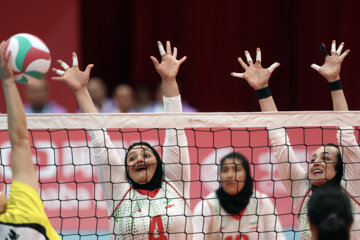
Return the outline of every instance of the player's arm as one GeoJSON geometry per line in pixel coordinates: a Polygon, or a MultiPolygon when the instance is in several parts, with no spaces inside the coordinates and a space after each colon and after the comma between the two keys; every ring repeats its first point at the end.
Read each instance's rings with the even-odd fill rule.
{"type": "MultiPolygon", "coordinates": [[[[172,52],[171,46],[169,41],[166,42],[166,52],[161,42],[159,40],[158,46],[161,57],[161,63],[153,56],[150,57],[153,63],[156,70],[159,74],[161,76],[164,99],[164,106],[165,112],[182,112],[182,108],[180,95],[178,86],[176,81],[176,77],[178,73],[181,64],[186,60],[186,56],[177,61],[177,49],[175,46],[172,52]]],[[[180,144],[183,145],[186,143],[186,139],[185,135],[183,131],[167,130],[165,143],[168,145],[176,146],[180,144]]],[[[169,160],[172,162],[174,161],[179,162],[178,148],[167,148],[164,150],[168,149],[175,154],[169,155],[170,159],[164,157],[164,162],[169,160]]]]}
{"type": "MultiPolygon", "coordinates": [[[[336,41],[334,39],[331,46],[331,54],[329,55],[323,43],[321,46],[321,50],[325,58],[325,63],[321,66],[314,64],[310,65],[314,69],[325,78],[326,78],[330,86],[330,87],[334,110],[341,111],[347,111],[348,107],[346,99],[340,83],[340,74],[342,63],[343,61],[350,51],[349,49],[341,53],[345,43],[342,42],[336,50],[336,41]]],[[[357,164],[353,164],[359,162],[360,150],[354,134],[354,129],[350,126],[346,127],[340,126],[337,135],[338,141],[343,148],[341,151],[345,165],[344,166],[344,179],[357,179],[360,173],[360,169],[357,164]]],[[[360,191],[360,185],[359,181],[348,181],[345,186],[347,191],[351,192],[353,195],[360,191]]]]}
{"type": "MultiPolygon", "coordinates": [[[[256,61],[254,63],[248,51],[245,51],[245,55],[247,60],[248,65],[243,61],[241,57],[237,59],[246,72],[242,73],[231,73],[232,76],[245,79],[252,88],[256,90],[262,112],[271,112],[278,111],[269,89],[268,84],[272,73],[280,64],[276,62],[267,68],[263,68],[261,64],[261,52],[260,48],[257,48],[256,61]]],[[[305,179],[306,173],[299,165],[290,165],[297,162],[295,155],[292,148],[287,148],[286,145],[290,143],[286,135],[286,130],[283,128],[269,130],[269,137],[273,146],[272,150],[276,156],[277,162],[283,164],[278,164],[278,168],[282,179],[288,181],[283,182],[285,186],[290,193],[292,192],[292,183],[290,180],[295,180],[305,179]]],[[[296,184],[300,184],[302,181],[296,181],[296,184]]]]}
{"type": "Polygon", "coordinates": [[[12,180],[22,182],[31,186],[37,191],[39,190],[38,182],[32,161],[32,158],[27,128],[25,113],[22,101],[15,83],[13,74],[9,62],[10,55],[11,53],[5,56],[5,42],[2,42],[0,48],[0,76],[2,83],[5,98],[8,117],[8,131],[11,147],[11,158],[12,180]]]}
{"type": "MultiPolygon", "coordinates": [[[[91,138],[93,146],[97,146],[92,150],[94,150],[98,173],[100,181],[102,184],[104,194],[106,198],[113,199],[112,195],[115,190],[111,183],[116,182],[116,183],[125,182],[125,170],[121,161],[113,146],[111,141],[107,133],[100,130],[96,131],[88,131],[91,138]],[[108,163],[112,168],[103,167],[108,163]],[[119,174],[110,174],[113,171],[119,174]]],[[[98,112],[95,106],[87,88],[91,70],[94,66],[93,64],[89,64],[84,71],[81,71],[78,66],[78,62],[77,55],[74,53],[72,54],[73,64],[71,68],[64,62],[60,60],[57,61],[65,71],[54,68],[52,70],[61,77],[53,77],[52,80],[63,81],[71,87],[77,99],[81,112],[86,113],[96,113],[98,112]]]]}
{"type": "Polygon", "coordinates": [[[343,41],[336,50],[336,43],[334,39],[331,48],[331,54],[329,55],[324,45],[325,44],[321,44],[321,50],[325,58],[325,63],[321,66],[314,64],[310,65],[314,69],[328,81],[330,87],[333,104],[333,109],[336,111],[347,111],[348,107],[344,93],[341,86],[340,78],[340,74],[341,66],[343,61],[350,51],[349,49],[341,53],[344,46],[344,42],[343,41]]]}
{"type": "MultiPolygon", "coordinates": [[[[180,66],[186,59],[186,55],[177,61],[177,49],[175,46],[172,51],[169,40],[166,43],[166,52],[160,41],[158,45],[161,57],[161,64],[154,56],[150,56],[156,70],[161,77],[164,97],[164,108],[165,112],[182,112],[181,100],[179,90],[176,79],[180,66]]],[[[165,168],[165,175],[173,180],[179,180],[188,181],[190,180],[189,155],[187,145],[188,147],[186,136],[184,130],[166,129],[166,136],[164,146],[163,162],[166,164],[165,168]],[[167,164],[168,163],[182,163],[180,164],[167,164]]],[[[189,191],[188,186],[186,185],[184,194],[186,198],[189,191]]],[[[185,187],[179,186],[181,190],[185,187]]]]}
{"type": "Polygon", "coordinates": [[[78,66],[78,61],[76,53],[73,53],[72,56],[73,62],[73,66],[70,68],[66,63],[61,60],[57,61],[65,71],[54,68],[52,70],[61,77],[53,77],[52,80],[63,81],[71,87],[77,99],[81,112],[86,113],[96,113],[98,112],[92,100],[87,87],[91,70],[94,66],[93,64],[89,64],[86,68],[85,71],[81,71],[78,66]]]}

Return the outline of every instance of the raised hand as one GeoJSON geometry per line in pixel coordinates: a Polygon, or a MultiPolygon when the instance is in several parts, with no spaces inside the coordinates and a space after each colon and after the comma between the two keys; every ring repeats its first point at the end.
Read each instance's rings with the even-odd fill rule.
{"type": "Polygon", "coordinates": [[[163,81],[175,80],[176,77],[180,66],[186,59],[187,57],[185,56],[179,60],[177,60],[177,48],[175,47],[173,48],[173,52],[172,52],[170,43],[168,40],[166,43],[166,53],[163,46],[161,42],[159,41],[158,40],[158,45],[161,57],[162,58],[161,63],[153,56],[150,57],[155,67],[155,68],[160,75],[163,81]]]}
{"type": "Polygon", "coordinates": [[[5,54],[5,47],[6,43],[4,40],[0,45],[0,79],[4,81],[6,79],[13,79],[14,75],[9,63],[10,55],[11,57],[11,51],[6,57],[5,54]]]}
{"type": "Polygon", "coordinates": [[[241,66],[245,69],[245,73],[238,73],[232,72],[231,75],[235,77],[242,78],[246,80],[250,86],[257,90],[268,86],[268,82],[272,73],[280,64],[277,62],[273,63],[270,67],[266,68],[266,69],[262,67],[261,62],[261,52],[260,48],[257,48],[256,53],[257,51],[256,58],[256,62],[254,63],[248,51],[245,51],[245,55],[248,63],[248,65],[243,61],[241,57],[237,58],[241,66]]]}
{"type": "Polygon", "coordinates": [[[331,50],[331,55],[328,55],[328,54],[324,45],[325,44],[321,44],[321,49],[325,58],[325,63],[321,66],[320,66],[316,64],[312,64],[311,67],[321,74],[324,77],[329,81],[327,82],[333,82],[340,79],[340,75],[341,65],[346,56],[348,55],[350,51],[349,49],[344,52],[341,54],[342,50],[344,46],[344,42],[342,42],[339,46],[337,50],[336,49],[336,41],[334,40],[332,41],[331,50]]]}
{"type": "Polygon", "coordinates": [[[87,89],[87,87],[91,70],[94,66],[93,64],[89,64],[86,68],[85,71],[81,71],[78,66],[78,59],[76,53],[73,52],[72,55],[73,62],[73,66],[70,68],[66,63],[61,60],[57,61],[65,71],[64,71],[54,68],[51,70],[62,77],[53,77],[52,80],[63,81],[67,83],[73,90],[75,92],[85,89],[87,89]]]}

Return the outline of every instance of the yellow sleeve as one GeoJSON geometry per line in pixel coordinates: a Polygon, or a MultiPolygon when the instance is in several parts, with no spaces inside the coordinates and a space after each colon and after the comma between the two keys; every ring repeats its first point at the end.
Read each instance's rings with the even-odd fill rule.
{"type": "Polygon", "coordinates": [[[60,239],[50,223],[44,210],[44,205],[38,193],[35,189],[28,185],[24,183],[17,181],[13,181],[10,190],[10,196],[6,212],[0,216],[0,221],[5,223],[20,224],[39,224],[45,228],[47,237],[52,240],[53,239],[60,239]]]}

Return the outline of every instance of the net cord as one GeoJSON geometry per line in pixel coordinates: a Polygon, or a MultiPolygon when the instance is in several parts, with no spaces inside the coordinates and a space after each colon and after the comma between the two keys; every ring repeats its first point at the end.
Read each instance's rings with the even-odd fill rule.
{"type": "MultiPolygon", "coordinates": [[[[296,127],[300,126],[304,127],[309,126],[360,126],[360,111],[317,111],[315,112],[309,111],[307,112],[270,112],[264,113],[260,112],[234,113],[140,113],[112,114],[108,113],[92,114],[83,113],[61,114],[27,114],[27,124],[29,129],[54,129],[65,128],[70,129],[89,128],[93,129],[108,128],[194,128],[225,127],[233,128],[240,127],[261,127],[274,128],[290,126],[296,127]]],[[[7,129],[7,114],[0,114],[0,129],[7,129]]]]}

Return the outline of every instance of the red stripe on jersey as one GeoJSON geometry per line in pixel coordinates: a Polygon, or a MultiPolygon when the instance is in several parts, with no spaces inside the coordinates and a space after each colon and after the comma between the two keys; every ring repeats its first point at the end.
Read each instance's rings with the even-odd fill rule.
{"type": "MultiPolygon", "coordinates": [[[[360,205],[360,204],[351,194],[346,191],[346,189],[344,189],[341,185],[341,189],[355,202],[359,207],[360,205]]],[[[308,195],[311,190],[312,190],[311,187],[305,195],[302,201],[299,212],[298,211],[298,215],[299,215],[303,206],[303,204],[305,200],[305,199],[308,195]]]]}
{"type": "Polygon", "coordinates": [[[351,194],[347,192],[347,190],[342,187],[342,190],[356,203],[359,207],[360,205],[360,203],[351,195],[349,195],[351,194]]]}
{"type": "Polygon", "coordinates": [[[183,198],[179,192],[178,192],[174,186],[173,186],[168,182],[164,180],[163,179],[164,182],[170,185],[173,189],[184,201],[189,208],[190,208],[190,207],[187,202],[184,198],[184,196],[183,198]]]}
{"type": "Polygon", "coordinates": [[[300,207],[299,211],[297,215],[301,214],[300,213],[305,200],[309,193],[312,189],[310,188],[305,195],[300,206],[300,207]]]}
{"type": "Polygon", "coordinates": [[[112,216],[113,218],[113,215],[123,201],[126,196],[130,191],[133,187],[130,187],[121,200],[115,209],[112,213],[108,218],[109,220],[112,216]]]}
{"type": "MultiPolygon", "coordinates": [[[[137,191],[138,192],[143,195],[147,195],[153,198],[154,197],[155,197],[161,188],[159,188],[152,191],[144,190],[140,189],[136,189],[137,191]],[[152,195],[154,196],[151,196],[152,195]]],[[[112,213],[108,218],[109,219],[113,216],[115,212],[119,207],[123,201],[126,196],[130,191],[133,187],[132,185],[132,187],[128,189],[128,190],[123,197],[117,206],[112,213]]],[[[182,198],[188,207],[190,207],[186,201],[176,189],[174,186],[173,186],[168,182],[164,180],[162,180],[162,181],[171,186],[176,193],[182,198]]]]}
{"type": "Polygon", "coordinates": [[[159,192],[160,188],[158,188],[152,191],[141,189],[136,189],[137,192],[142,195],[146,195],[150,197],[150,198],[154,198],[157,194],[159,192]]]}
{"type": "Polygon", "coordinates": [[[242,212],[241,210],[239,214],[231,214],[231,217],[235,218],[236,220],[240,220],[246,209],[246,208],[242,210],[242,212]]]}

